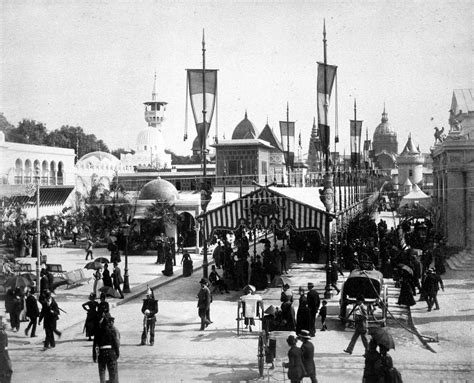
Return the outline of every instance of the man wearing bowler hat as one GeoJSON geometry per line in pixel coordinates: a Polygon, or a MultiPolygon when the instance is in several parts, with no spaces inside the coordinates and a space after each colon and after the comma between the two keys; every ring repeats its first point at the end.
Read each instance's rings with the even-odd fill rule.
{"type": "Polygon", "coordinates": [[[207,279],[203,278],[200,281],[201,288],[200,289],[197,296],[198,300],[197,306],[198,308],[198,314],[201,319],[201,324],[200,331],[203,331],[208,325],[212,323],[209,318],[210,314],[211,294],[209,289],[207,285],[208,283],[207,279]]]}
{"type": "Polygon", "coordinates": [[[305,377],[309,377],[312,383],[317,383],[315,363],[314,362],[314,346],[310,340],[311,340],[310,332],[306,330],[301,330],[300,334],[296,337],[303,342],[300,348],[301,348],[303,364],[306,372],[305,377]]]}

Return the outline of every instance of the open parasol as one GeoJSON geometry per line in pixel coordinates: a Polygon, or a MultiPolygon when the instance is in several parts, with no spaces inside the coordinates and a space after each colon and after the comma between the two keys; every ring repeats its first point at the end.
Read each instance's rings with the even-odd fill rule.
{"type": "Polygon", "coordinates": [[[400,270],[405,271],[412,276],[414,275],[413,270],[412,268],[404,264],[398,264],[397,266],[400,270]]]}
{"type": "Polygon", "coordinates": [[[87,263],[84,268],[87,269],[91,270],[95,270],[103,268],[103,263],[98,262],[94,261],[87,263]]]}
{"type": "Polygon", "coordinates": [[[4,284],[5,289],[11,288],[14,289],[19,288],[30,287],[34,285],[34,283],[30,278],[20,275],[10,277],[4,284]]]}
{"type": "Polygon", "coordinates": [[[376,328],[372,328],[369,332],[373,340],[374,339],[375,340],[377,344],[384,347],[388,350],[393,349],[395,349],[395,345],[394,340],[392,336],[385,327],[374,327],[376,328]]]}
{"type": "Polygon", "coordinates": [[[100,258],[96,258],[94,261],[94,262],[103,263],[103,264],[105,263],[109,263],[109,260],[107,258],[103,257],[98,257],[100,258]]]}
{"type": "Polygon", "coordinates": [[[107,296],[113,297],[115,298],[119,298],[120,296],[120,295],[113,287],[109,286],[104,286],[98,290],[102,292],[107,296]]]}

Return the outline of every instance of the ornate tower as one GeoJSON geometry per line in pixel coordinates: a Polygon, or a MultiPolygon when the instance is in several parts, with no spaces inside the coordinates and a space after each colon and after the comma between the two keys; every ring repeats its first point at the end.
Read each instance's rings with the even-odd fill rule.
{"type": "Polygon", "coordinates": [[[376,128],[374,132],[372,146],[373,144],[374,161],[377,167],[377,168],[387,170],[395,168],[396,164],[396,157],[398,153],[398,146],[397,135],[388,120],[388,114],[386,114],[385,106],[382,114],[381,123],[376,128]]]}
{"type": "Polygon", "coordinates": [[[126,167],[147,168],[151,168],[159,170],[171,167],[171,155],[165,152],[165,144],[162,132],[164,127],[166,106],[167,102],[157,100],[156,83],[156,74],[155,72],[152,96],[152,100],[144,102],[145,108],[144,117],[149,126],[140,131],[137,136],[136,145],[136,154],[122,154],[121,159],[126,167]]]}

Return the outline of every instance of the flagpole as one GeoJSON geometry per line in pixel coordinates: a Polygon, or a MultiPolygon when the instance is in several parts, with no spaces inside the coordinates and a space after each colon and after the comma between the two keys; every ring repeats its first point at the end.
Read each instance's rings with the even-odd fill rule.
{"type": "MultiPolygon", "coordinates": [[[[205,33],[203,28],[202,48],[203,70],[202,76],[203,98],[203,108],[202,112],[203,116],[204,131],[203,142],[201,142],[203,177],[203,181],[202,188],[207,188],[206,175],[206,145],[207,135],[206,112],[206,97],[205,74],[205,33]]],[[[206,278],[208,277],[207,240],[206,235],[206,216],[204,216],[203,241],[203,277],[206,278]]],[[[208,194],[206,191],[206,199],[208,194]]],[[[202,190],[201,193],[202,196],[202,190]]]]}
{"type": "Polygon", "coordinates": [[[289,104],[287,101],[287,172],[288,182],[288,186],[291,186],[290,177],[290,161],[289,142],[289,104]]]}
{"type": "MultiPolygon", "coordinates": [[[[324,61],[324,86],[325,100],[324,105],[325,123],[328,124],[327,115],[328,117],[328,95],[327,72],[327,45],[326,34],[325,21],[324,19],[323,30],[323,39],[324,61]]],[[[329,157],[330,153],[328,147],[328,152],[326,153],[325,164],[325,168],[326,172],[329,172],[329,157]]]]}

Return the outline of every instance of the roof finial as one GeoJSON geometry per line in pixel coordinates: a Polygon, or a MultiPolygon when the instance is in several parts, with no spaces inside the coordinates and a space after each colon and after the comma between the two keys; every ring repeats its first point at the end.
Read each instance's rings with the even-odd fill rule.
{"type": "Polygon", "coordinates": [[[202,48],[205,49],[205,30],[203,27],[202,42],[202,48]]]}
{"type": "Polygon", "coordinates": [[[267,124],[266,122],[267,126],[269,123],[268,114],[267,116],[267,124]]]}
{"type": "Polygon", "coordinates": [[[247,114],[247,108],[245,111],[245,117],[243,118],[248,119],[247,114]]]}
{"type": "Polygon", "coordinates": [[[386,111],[385,102],[384,103],[384,109],[382,115],[382,122],[387,122],[388,120],[386,111]]]}
{"type": "Polygon", "coordinates": [[[156,101],[157,100],[156,83],[157,76],[156,72],[156,68],[155,70],[154,77],[154,81],[152,93],[152,101],[156,101]]]}

